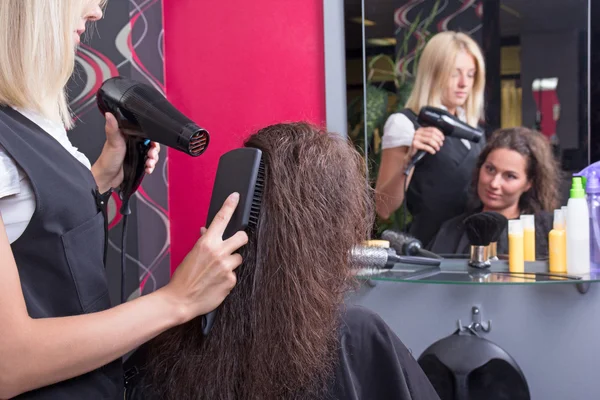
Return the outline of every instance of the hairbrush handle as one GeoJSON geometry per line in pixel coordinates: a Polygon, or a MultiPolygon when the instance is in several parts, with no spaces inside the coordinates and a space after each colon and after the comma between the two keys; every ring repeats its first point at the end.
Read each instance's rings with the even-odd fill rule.
{"type": "Polygon", "coordinates": [[[201,326],[202,328],[202,332],[204,336],[208,336],[211,330],[215,320],[217,310],[216,309],[204,315],[202,315],[202,322],[201,326]]]}

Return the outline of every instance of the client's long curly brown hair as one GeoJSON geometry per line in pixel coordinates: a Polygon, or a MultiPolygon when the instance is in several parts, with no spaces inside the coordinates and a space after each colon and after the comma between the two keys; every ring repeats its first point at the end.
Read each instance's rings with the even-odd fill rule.
{"type": "Polygon", "coordinates": [[[305,123],[291,123],[270,126],[259,131],[248,139],[244,146],[261,149],[266,167],[266,184],[258,226],[241,252],[245,262],[237,269],[238,283],[219,309],[212,331],[206,339],[202,336],[199,318],[159,336],[152,345],[147,382],[152,387],[154,396],[161,399],[310,399],[323,398],[333,377],[337,348],[339,316],[344,294],[352,281],[348,256],[352,246],[367,238],[373,219],[372,197],[365,178],[364,161],[345,139],[305,123]]]}

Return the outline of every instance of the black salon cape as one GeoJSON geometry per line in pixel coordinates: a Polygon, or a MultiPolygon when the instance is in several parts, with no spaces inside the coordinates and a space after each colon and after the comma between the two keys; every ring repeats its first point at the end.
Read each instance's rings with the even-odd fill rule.
{"type": "MultiPolygon", "coordinates": [[[[463,220],[474,213],[464,213],[445,222],[441,226],[438,232],[427,248],[434,253],[442,255],[447,254],[459,254],[466,255],[470,254],[470,244],[464,228],[463,220]]],[[[535,226],[536,260],[544,260],[548,259],[548,236],[553,224],[553,215],[547,212],[539,212],[534,215],[535,226]]],[[[508,226],[506,226],[497,244],[497,254],[508,254],[508,226]]]]}
{"type": "MultiPolygon", "coordinates": [[[[338,399],[343,400],[439,400],[439,397],[423,371],[407,348],[385,322],[375,313],[363,307],[348,305],[342,317],[340,332],[339,362],[336,367],[334,380],[329,395],[323,399],[330,400],[338,399]]],[[[127,400],[150,400],[141,394],[136,385],[142,378],[138,375],[127,388],[127,400]]]]}
{"type": "Polygon", "coordinates": [[[336,369],[334,385],[331,398],[343,400],[392,399],[400,400],[440,399],[423,371],[407,348],[385,322],[375,313],[367,309],[356,306],[349,306],[342,318],[341,335],[339,354],[340,360],[336,369]]]}

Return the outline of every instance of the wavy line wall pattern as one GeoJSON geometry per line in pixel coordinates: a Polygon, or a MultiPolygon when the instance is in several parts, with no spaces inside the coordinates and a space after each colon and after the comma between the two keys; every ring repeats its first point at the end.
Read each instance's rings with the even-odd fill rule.
{"type": "Polygon", "coordinates": [[[415,22],[420,14],[419,24],[408,40],[408,52],[400,58],[397,64],[399,71],[405,70],[412,71],[412,66],[417,50],[425,46],[425,38],[427,33],[433,34],[443,31],[456,30],[468,33],[481,45],[482,41],[482,27],[483,5],[481,0],[439,0],[438,8],[432,22],[426,32],[424,28],[424,20],[432,13],[436,0],[411,0],[403,1],[403,5],[396,9],[393,16],[396,29],[395,36],[398,44],[397,52],[401,51],[400,47],[409,31],[409,27],[415,22]]]}
{"type": "MultiPolygon", "coordinates": [[[[76,127],[68,133],[71,141],[94,162],[100,153],[105,139],[104,128],[104,119],[96,107],[95,95],[102,82],[111,77],[121,75],[149,84],[164,93],[162,0],[122,0],[109,2],[104,18],[88,33],[77,53],[75,73],[69,84],[70,106],[77,120],[76,127]]],[[[168,282],[170,271],[170,240],[167,189],[167,151],[163,147],[160,161],[152,175],[146,177],[132,202],[132,213],[129,217],[126,248],[127,265],[127,287],[132,296],[152,291],[168,282]]],[[[109,240],[107,264],[112,299],[116,304],[120,297],[120,267],[122,220],[118,212],[119,198],[114,194],[109,203],[109,240]]]]}

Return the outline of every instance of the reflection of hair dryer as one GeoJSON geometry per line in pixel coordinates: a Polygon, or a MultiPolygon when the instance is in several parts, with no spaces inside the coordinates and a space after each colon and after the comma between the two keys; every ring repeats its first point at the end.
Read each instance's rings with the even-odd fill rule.
{"type": "MultiPolygon", "coordinates": [[[[467,140],[478,143],[483,135],[483,131],[477,128],[472,127],[466,123],[460,120],[445,110],[429,106],[424,106],[420,111],[416,122],[422,127],[426,127],[430,126],[439,129],[444,135],[467,140]]],[[[406,174],[408,174],[414,165],[423,158],[426,152],[420,149],[412,158],[406,169],[406,174]]]]}
{"type": "Polygon", "coordinates": [[[206,150],[209,140],[208,132],[194,123],[175,108],[159,91],[148,85],[133,81],[123,77],[114,77],[105,81],[97,92],[97,104],[102,113],[110,112],[114,115],[122,132],[126,135],[127,150],[123,166],[124,178],[119,188],[123,204],[120,211],[123,215],[130,214],[129,198],[138,188],[144,176],[146,154],[150,146],[150,141],[154,141],[164,145],[184,152],[192,156],[198,156],[206,150]]]}

